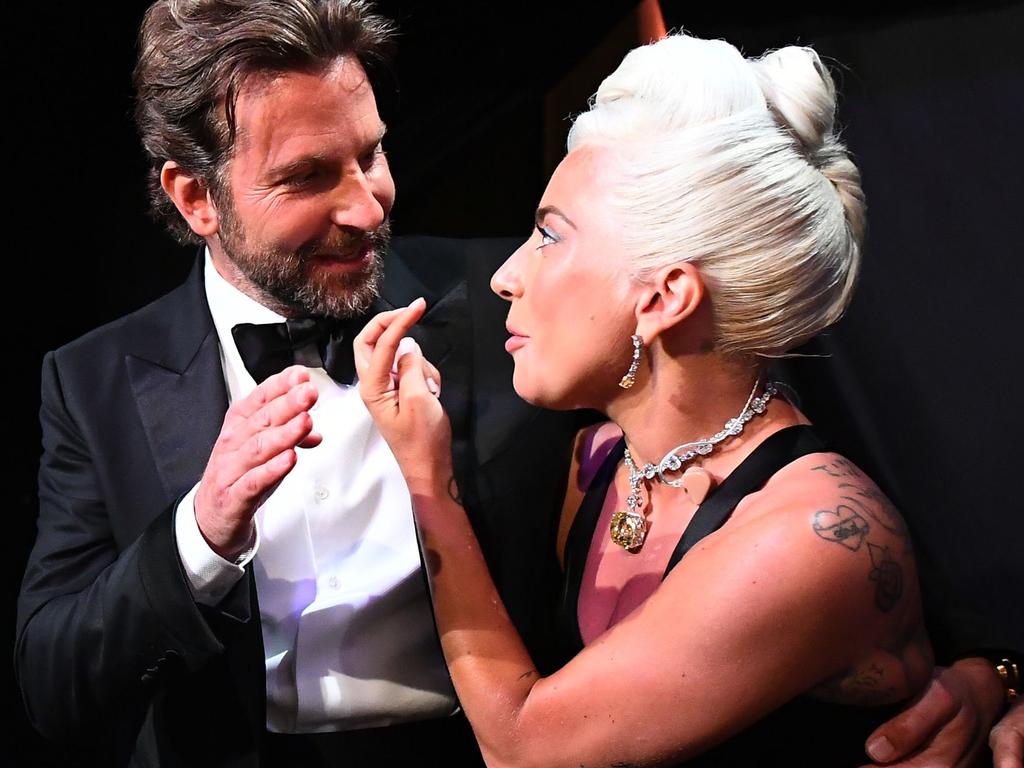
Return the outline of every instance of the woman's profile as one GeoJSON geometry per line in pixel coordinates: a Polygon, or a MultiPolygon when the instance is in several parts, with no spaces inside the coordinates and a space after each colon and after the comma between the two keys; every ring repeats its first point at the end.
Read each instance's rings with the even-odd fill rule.
{"type": "Polygon", "coordinates": [[[912,548],[900,515],[863,471],[822,444],[803,415],[767,375],[767,365],[837,321],[849,302],[856,280],[866,222],[859,174],[835,132],[835,88],[814,51],[792,46],[749,61],[729,44],[677,35],[630,53],[571,127],[567,156],[555,171],[537,209],[534,233],[493,276],[492,288],[510,302],[506,348],[515,359],[514,387],[525,400],[554,409],[592,408],[610,419],[578,434],[558,544],[566,575],[559,623],[566,663],[555,673],[541,678],[502,608],[465,514],[452,498],[449,429],[432,380],[439,375],[416,350],[399,358],[397,386],[390,372],[399,341],[423,311],[422,303],[376,317],[356,341],[361,390],[408,481],[425,549],[429,551],[438,628],[455,687],[489,765],[776,765],[860,765],[865,737],[925,684],[932,669],[912,548]]]}

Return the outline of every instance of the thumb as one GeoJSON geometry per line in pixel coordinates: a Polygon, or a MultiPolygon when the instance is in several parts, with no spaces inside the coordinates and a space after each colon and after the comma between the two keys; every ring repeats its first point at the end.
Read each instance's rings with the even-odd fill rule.
{"type": "Polygon", "coordinates": [[[418,343],[411,337],[406,336],[399,341],[393,362],[390,370],[392,387],[398,387],[398,371],[399,359],[415,350],[419,350],[418,343]]]}
{"type": "Polygon", "coordinates": [[[953,718],[959,706],[957,699],[937,677],[933,677],[920,698],[912,705],[874,731],[866,740],[866,753],[877,763],[893,762],[924,745],[932,735],[953,718]]]}
{"type": "Polygon", "coordinates": [[[403,352],[401,345],[395,363],[395,369],[397,378],[400,401],[414,396],[430,395],[430,388],[426,381],[425,359],[418,344],[413,339],[403,339],[403,343],[408,341],[403,352]]]}

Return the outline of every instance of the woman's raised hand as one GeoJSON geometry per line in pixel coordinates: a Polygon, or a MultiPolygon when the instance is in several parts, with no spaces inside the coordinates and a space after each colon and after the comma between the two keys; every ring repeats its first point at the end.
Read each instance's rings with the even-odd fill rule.
{"type": "Polygon", "coordinates": [[[439,400],[441,379],[439,371],[424,357],[418,345],[411,339],[403,340],[405,335],[424,313],[427,303],[421,297],[404,308],[381,313],[374,317],[354,340],[354,355],[361,396],[376,424],[395,455],[412,494],[444,492],[452,476],[450,425],[439,400]]]}

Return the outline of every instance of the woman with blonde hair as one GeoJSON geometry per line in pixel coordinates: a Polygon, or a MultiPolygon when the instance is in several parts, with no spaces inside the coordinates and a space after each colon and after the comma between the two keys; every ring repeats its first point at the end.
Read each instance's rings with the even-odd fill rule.
{"type": "Polygon", "coordinates": [[[578,434],[558,545],[566,573],[560,627],[566,650],[565,665],[541,678],[501,605],[451,480],[450,429],[435,395],[438,372],[415,349],[399,357],[397,377],[390,373],[400,339],[423,312],[423,302],[375,318],[355,342],[362,394],[406,475],[430,569],[436,617],[452,678],[489,766],[699,765],[859,765],[866,736],[927,682],[932,665],[911,544],[899,514],[863,471],[822,445],[800,412],[767,376],[767,362],[792,350],[840,318],[857,280],[866,214],[857,170],[835,133],[835,86],[811,49],[791,47],[748,61],[730,44],[678,35],[631,52],[571,127],[567,155],[553,175],[536,212],[535,232],[494,275],[491,287],[510,302],[507,349],[515,359],[514,387],[525,400],[553,409],[593,408],[610,419],[578,434]]]}

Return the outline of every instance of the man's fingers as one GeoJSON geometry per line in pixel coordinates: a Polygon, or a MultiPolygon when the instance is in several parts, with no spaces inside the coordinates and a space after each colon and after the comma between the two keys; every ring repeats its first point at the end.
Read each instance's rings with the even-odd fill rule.
{"type": "Polygon", "coordinates": [[[419,320],[425,309],[425,301],[421,298],[414,301],[407,307],[399,311],[377,315],[356,338],[354,342],[354,351],[361,389],[365,396],[378,396],[392,389],[391,370],[400,341],[409,329],[419,320]]]}
{"type": "Polygon", "coordinates": [[[318,391],[310,379],[309,371],[301,366],[293,366],[261,383],[254,391],[230,407],[204,475],[195,501],[196,519],[205,538],[219,553],[232,552],[242,543],[242,535],[251,528],[251,519],[257,505],[294,466],[296,447],[314,447],[322,441],[321,434],[314,432],[309,410],[318,398],[318,391]]]}
{"type": "Polygon", "coordinates": [[[993,753],[993,768],[1022,768],[1024,764],[1024,704],[1019,700],[1007,714],[995,726],[991,731],[989,737],[989,744],[993,753]]]}
{"type": "MultiPolygon", "coordinates": [[[[201,532],[214,550],[226,557],[236,554],[248,538],[254,512],[261,501],[291,469],[296,461],[295,446],[310,438],[312,421],[308,413],[302,412],[286,424],[257,432],[236,450],[229,451],[208,465],[195,499],[195,515],[201,532]]],[[[313,437],[314,442],[319,442],[319,435],[313,437]]]]}
{"type": "Polygon", "coordinates": [[[866,741],[866,752],[877,763],[890,763],[921,747],[955,715],[959,705],[956,699],[937,676],[933,678],[918,701],[874,731],[866,741]]]}
{"type": "Polygon", "coordinates": [[[245,440],[236,450],[224,456],[220,468],[220,476],[226,485],[234,485],[243,476],[253,469],[269,462],[283,452],[300,446],[311,436],[313,446],[320,442],[320,434],[312,432],[312,419],[308,413],[303,411],[297,414],[285,424],[256,431],[245,440]]]}
{"type": "Polygon", "coordinates": [[[299,442],[296,447],[300,447],[306,449],[315,447],[321,444],[323,438],[321,433],[314,431],[310,431],[308,435],[299,442]]]}
{"type": "Polygon", "coordinates": [[[294,450],[286,449],[269,460],[248,470],[232,486],[232,495],[240,502],[253,508],[280,482],[295,465],[297,458],[294,450]]]}
{"type": "Polygon", "coordinates": [[[274,399],[259,409],[248,419],[250,427],[254,430],[263,429],[287,423],[299,413],[306,412],[316,403],[319,393],[315,385],[307,381],[293,387],[280,396],[274,399]]]}
{"type": "Polygon", "coordinates": [[[257,411],[288,392],[292,388],[310,380],[309,371],[303,366],[295,365],[285,369],[279,373],[269,377],[244,398],[233,403],[230,410],[235,414],[244,418],[251,418],[257,411]]]}
{"type": "MultiPolygon", "coordinates": [[[[264,400],[269,392],[280,391],[276,386],[266,389],[260,397],[251,399],[246,398],[244,406],[237,411],[231,410],[226,418],[218,440],[218,446],[223,450],[234,451],[239,449],[254,435],[261,431],[288,423],[299,413],[308,412],[318,399],[319,394],[314,384],[308,380],[308,371],[304,368],[296,367],[291,380],[297,382],[269,401],[264,400]]],[[[316,437],[307,443],[303,443],[303,447],[312,447],[320,442],[316,437]]]]}

